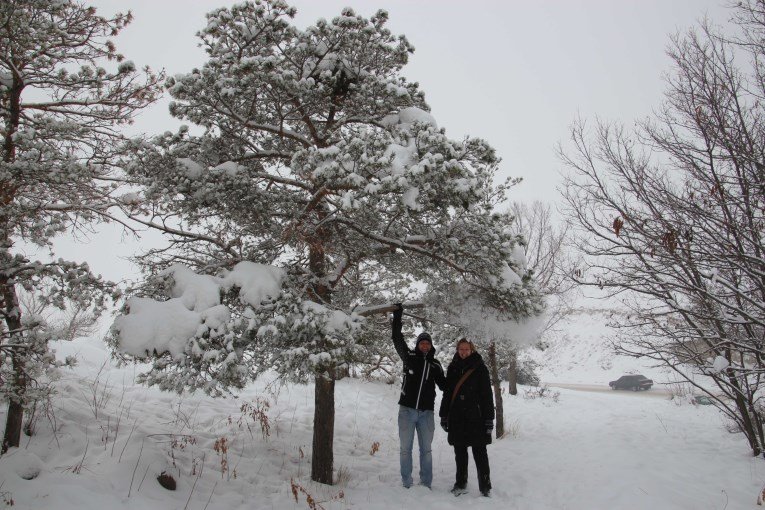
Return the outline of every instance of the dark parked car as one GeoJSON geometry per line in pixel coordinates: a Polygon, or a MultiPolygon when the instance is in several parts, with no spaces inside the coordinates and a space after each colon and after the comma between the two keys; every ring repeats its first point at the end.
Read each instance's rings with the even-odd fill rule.
{"type": "Polygon", "coordinates": [[[609,386],[613,389],[621,389],[637,391],[650,389],[654,382],[642,375],[623,375],[617,380],[609,382],[609,386]]]}

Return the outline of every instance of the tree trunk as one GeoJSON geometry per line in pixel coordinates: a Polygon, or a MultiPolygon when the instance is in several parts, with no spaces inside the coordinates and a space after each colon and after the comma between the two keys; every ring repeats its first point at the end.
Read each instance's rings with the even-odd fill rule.
{"type": "Polygon", "coordinates": [[[4,277],[0,282],[2,301],[2,307],[8,331],[7,343],[18,344],[18,347],[10,347],[13,373],[12,377],[13,383],[13,392],[9,399],[7,418],[2,446],[0,453],[6,453],[10,447],[19,447],[23,421],[23,403],[26,386],[26,373],[24,361],[24,353],[21,347],[21,314],[13,282],[4,277]]]}
{"type": "Polygon", "coordinates": [[[517,383],[517,351],[512,351],[510,358],[510,363],[508,367],[507,375],[508,381],[508,388],[509,394],[514,396],[518,394],[517,383]]]}
{"type": "Polygon", "coordinates": [[[504,431],[503,398],[502,400],[500,381],[498,373],[496,351],[496,347],[495,342],[492,341],[489,347],[488,353],[489,361],[489,367],[490,371],[495,403],[495,412],[496,426],[495,431],[497,438],[503,437],[504,431]]]}
{"type": "MultiPolygon", "coordinates": [[[[755,431],[759,439],[759,443],[761,446],[761,451],[765,446],[765,432],[763,429],[762,415],[755,409],[751,408],[754,422],[755,431]]],[[[750,396],[750,401],[754,401],[754,396],[750,396]]],[[[760,453],[765,457],[765,451],[760,453]]]]}
{"type": "Polygon", "coordinates": [[[333,484],[333,445],[335,409],[334,400],[335,380],[327,375],[317,374],[315,378],[315,401],[311,477],[313,481],[330,485],[333,484]]]}
{"type": "Polygon", "coordinates": [[[12,447],[19,447],[22,429],[23,415],[23,407],[21,403],[14,400],[10,400],[8,406],[8,411],[1,453],[4,454],[12,447]]]}
{"type": "Polygon", "coordinates": [[[745,397],[743,391],[732,370],[728,368],[728,377],[730,385],[735,389],[735,397],[734,401],[739,412],[739,423],[749,443],[754,456],[758,456],[764,453],[760,441],[760,437],[755,430],[750,411],[749,403],[745,397]]]}
{"type": "MultiPolygon", "coordinates": [[[[335,380],[338,376],[333,365],[319,370],[315,375],[314,421],[312,449],[312,458],[311,477],[313,481],[329,485],[333,485],[333,446],[335,409],[334,400],[335,380]]],[[[325,306],[331,303],[332,291],[328,284],[326,267],[327,259],[324,248],[331,240],[330,232],[324,227],[318,227],[315,232],[316,236],[309,246],[309,266],[314,280],[308,290],[310,299],[325,306]]],[[[321,224],[327,214],[326,209],[323,204],[317,203],[314,212],[317,218],[317,224],[321,224]]],[[[321,191],[316,190],[314,195],[319,196],[321,191]]]]}
{"type": "MultiPolygon", "coordinates": [[[[24,354],[19,347],[12,347],[11,352],[13,375],[13,393],[9,399],[8,411],[3,441],[0,453],[4,454],[11,447],[19,447],[23,418],[23,397],[26,387],[24,354]]],[[[21,96],[24,84],[20,75],[14,71],[8,105],[9,113],[5,126],[5,138],[3,142],[3,161],[7,163],[15,162],[16,146],[13,135],[18,131],[20,122],[21,96]]],[[[2,310],[7,328],[6,343],[21,344],[21,313],[13,280],[3,276],[0,280],[0,299],[2,299],[2,310]]],[[[12,245],[8,219],[4,216],[0,218],[3,262],[9,264],[13,260],[8,250],[12,245]]],[[[0,184],[0,203],[5,207],[12,202],[16,190],[14,184],[3,180],[0,184]]]]}

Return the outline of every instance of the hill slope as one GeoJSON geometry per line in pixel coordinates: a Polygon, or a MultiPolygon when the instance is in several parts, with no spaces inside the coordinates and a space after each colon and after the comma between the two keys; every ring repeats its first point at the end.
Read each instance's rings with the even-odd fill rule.
{"type": "Polygon", "coordinates": [[[648,360],[643,360],[615,354],[611,343],[616,337],[616,330],[608,326],[615,314],[621,313],[617,305],[610,305],[604,301],[592,298],[581,298],[570,314],[557,324],[554,331],[548,331],[545,335],[546,348],[542,350],[534,348],[527,349],[522,355],[538,364],[538,374],[543,382],[554,383],[570,383],[604,385],[624,374],[642,374],[654,380],[657,385],[676,382],[678,377],[666,368],[658,367],[648,360]]]}

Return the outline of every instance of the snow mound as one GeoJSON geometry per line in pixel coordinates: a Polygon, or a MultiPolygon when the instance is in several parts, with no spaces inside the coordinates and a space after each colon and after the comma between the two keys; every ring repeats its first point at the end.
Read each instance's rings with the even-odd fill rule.
{"type": "Polygon", "coordinates": [[[3,458],[2,471],[6,473],[10,472],[14,473],[23,480],[32,480],[37,478],[44,469],[44,463],[37,455],[29,451],[17,448],[12,448],[3,458]]]}

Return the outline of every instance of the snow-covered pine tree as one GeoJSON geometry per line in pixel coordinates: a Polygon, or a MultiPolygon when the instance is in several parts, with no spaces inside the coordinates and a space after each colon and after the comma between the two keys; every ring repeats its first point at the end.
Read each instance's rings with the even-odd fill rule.
{"type": "Polygon", "coordinates": [[[137,72],[133,63],[122,59],[110,41],[130,20],[130,14],[107,19],[96,15],[95,9],[70,1],[28,0],[7,0],[0,3],[0,137],[2,141],[0,168],[0,299],[2,370],[2,394],[10,401],[2,450],[19,445],[24,406],[39,396],[35,391],[35,378],[55,361],[46,348],[49,336],[34,317],[22,317],[18,301],[20,287],[34,294],[38,302],[64,308],[67,298],[76,299],[78,307],[93,307],[95,312],[102,310],[104,298],[115,290],[90,271],[87,265],[60,260],[42,263],[28,260],[17,245],[27,243],[52,250],[52,239],[63,232],[85,229],[91,221],[108,219],[110,207],[124,204],[116,195],[119,185],[114,164],[121,155],[119,130],[137,110],[151,103],[159,91],[157,75],[137,72]],[[109,61],[116,61],[111,71],[100,66],[109,61]]]}
{"type": "Polygon", "coordinates": [[[328,484],[333,482],[334,386],[349,362],[367,354],[360,347],[359,317],[350,311],[391,273],[421,280],[437,272],[444,278],[496,269],[491,260],[492,241],[476,234],[472,226],[493,221],[481,205],[486,197],[504,193],[506,185],[493,186],[494,171],[498,162],[493,149],[481,139],[452,140],[437,126],[416,83],[408,83],[400,73],[413,49],[404,37],[394,37],[386,27],[387,14],[381,10],[368,20],[348,8],[331,21],[321,20],[301,31],[289,22],[296,10],[279,0],[246,2],[211,12],[199,37],[210,58],[200,68],[168,79],[172,114],[205,129],[201,135],[187,129],[157,138],[153,147],[136,146],[139,155],[130,172],[143,179],[153,215],[140,220],[169,234],[171,246],[148,253],[142,259],[151,273],[162,277],[144,293],[154,301],[129,300],[127,313],[114,323],[115,348],[131,356],[155,361],[145,380],[169,389],[202,388],[213,393],[242,384],[251,376],[272,368],[290,379],[315,381],[315,412],[311,479],[328,484]],[[137,330],[151,323],[152,312],[165,288],[173,294],[169,302],[180,318],[188,310],[186,342],[179,346],[165,329],[137,330]],[[242,274],[273,275],[278,291],[242,274]],[[209,282],[208,291],[196,292],[209,282]]]}

